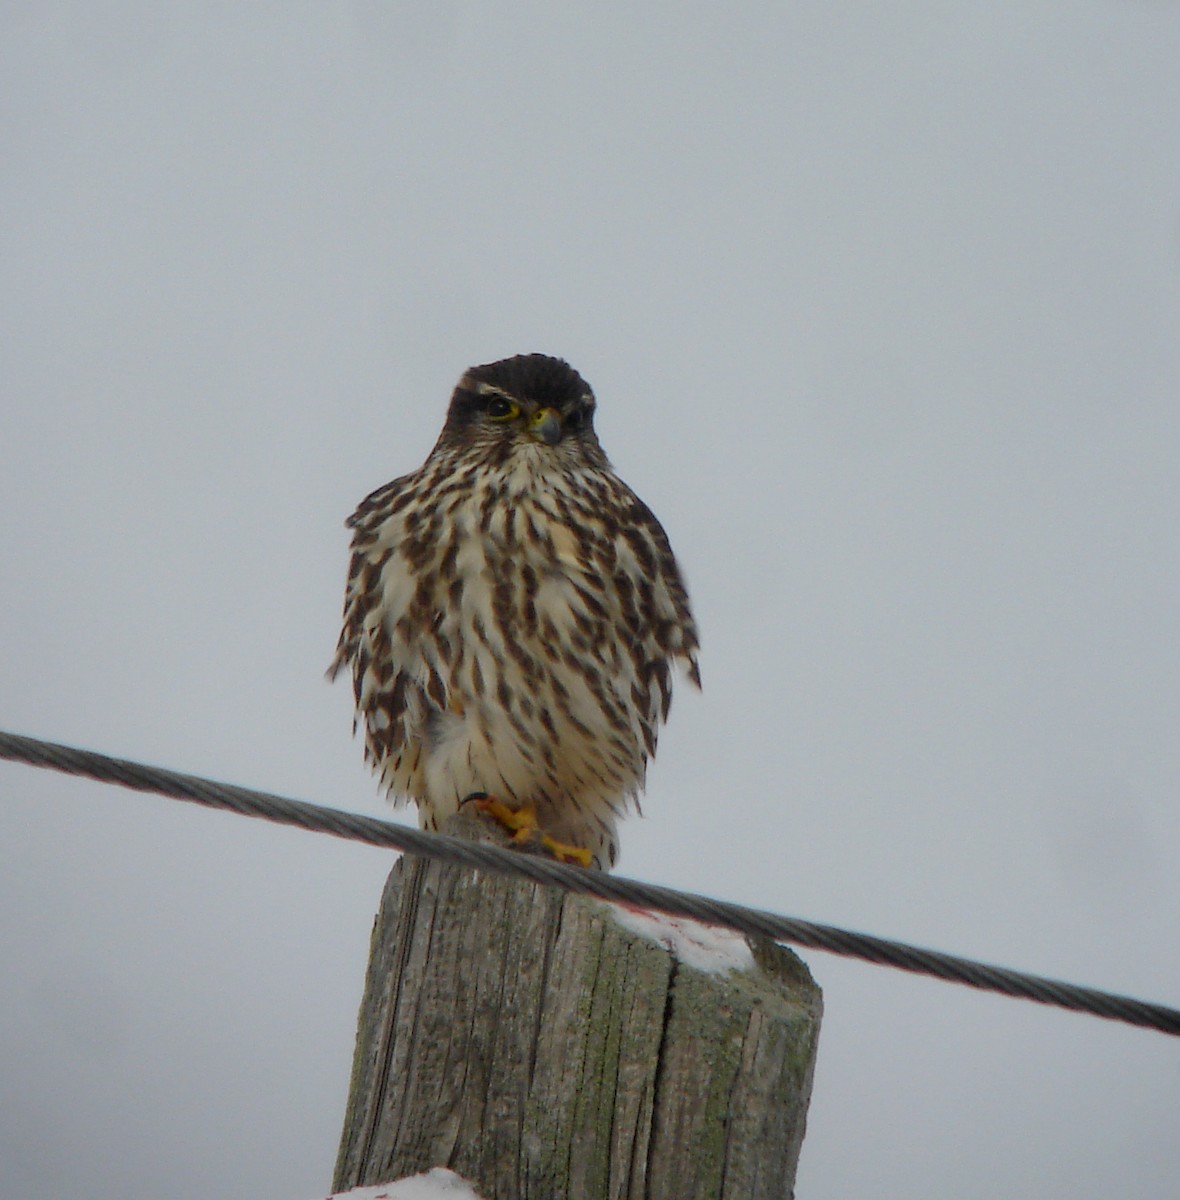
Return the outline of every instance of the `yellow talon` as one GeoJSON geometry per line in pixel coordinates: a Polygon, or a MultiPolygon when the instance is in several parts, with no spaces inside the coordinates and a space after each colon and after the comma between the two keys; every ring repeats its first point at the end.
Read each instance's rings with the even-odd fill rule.
{"type": "Polygon", "coordinates": [[[526,805],[514,810],[491,796],[479,795],[470,799],[478,810],[485,813],[513,834],[513,842],[523,846],[538,843],[556,859],[561,862],[573,862],[588,868],[592,865],[592,855],[589,849],[557,841],[540,830],[534,805],[526,805]]]}
{"type": "Polygon", "coordinates": [[[514,840],[521,841],[527,840],[532,831],[538,828],[535,810],[533,806],[525,806],[519,809],[513,809],[496,799],[486,795],[478,795],[471,800],[474,806],[494,819],[506,829],[514,832],[514,840]]]}
{"type": "Polygon", "coordinates": [[[573,862],[587,868],[592,865],[593,857],[589,849],[557,841],[547,835],[541,834],[542,845],[559,861],[565,863],[573,862]]]}

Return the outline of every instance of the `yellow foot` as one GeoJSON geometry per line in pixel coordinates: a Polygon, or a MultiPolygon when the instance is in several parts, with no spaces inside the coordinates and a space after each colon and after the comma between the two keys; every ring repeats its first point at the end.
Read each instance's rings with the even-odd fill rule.
{"type": "Polygon", "coordinates": [[[593,857],[589,849],[557,841],[543,832],[539,827],[534,805],[527,805],[515,810],[487,794],[477,793],[467,798],[478,810],[488,815],[513,834],[513,842],[523,847],[539,845],[559,862],[576,863],[588,868],[592,865],[593,857]]]}

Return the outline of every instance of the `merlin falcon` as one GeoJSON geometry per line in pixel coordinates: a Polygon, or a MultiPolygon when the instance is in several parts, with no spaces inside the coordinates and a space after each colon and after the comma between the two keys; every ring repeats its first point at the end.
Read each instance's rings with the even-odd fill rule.
{"type": "Polygon", "coordinates": [[[458,380],[439,439],[423,466],[368,495],[351,517],[352,550],[339,643],[329,675],[348,669],[353,678],[357,728],[364,727],[365,757],[396,804],[414,800],[423,829],[436,830],[469,799],[511,829],[520,844],[540,844],[560,859],[608,869],[618,860],[617,820],[637,799],[671,701],[673,673],[679,666],[699,688],[698,638],[683,580],[663,528],[649,509],[614,472],[594,432],[595,396],[580,374],[560,359],[531,353],[472,368],[458,380]]]}

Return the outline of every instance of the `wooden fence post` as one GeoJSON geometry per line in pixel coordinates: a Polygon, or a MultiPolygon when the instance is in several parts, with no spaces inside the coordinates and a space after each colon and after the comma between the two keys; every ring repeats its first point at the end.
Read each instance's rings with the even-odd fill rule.
{"type": "MultiPolygon", "coordinates": [[[[794,953],[768,941],[749,948],[738,935],[570,894],[522,880],[421,859],[402,858],[389,877],[373,933],[372,952],[360,1015],[352,1080],[334,1184],[336,1190],[386,1182],[444,1165],[471,1181],[488,1200],[749,1200],[791,1196],[811,1086],[821,1010],[820,991],[794,953]]],[[[484,821],[460,815],[446,832],[488,838],[484,821]]]]}

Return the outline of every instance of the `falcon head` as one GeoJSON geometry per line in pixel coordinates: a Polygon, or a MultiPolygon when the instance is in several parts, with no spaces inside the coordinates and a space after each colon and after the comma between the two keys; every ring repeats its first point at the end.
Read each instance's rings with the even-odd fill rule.
{"type": "Polygon", "coordinates": [[[507,457],[522,447],[533,447],[566,457],[606,462],[592,425],[596,402],[591,388],[566,361],[541,354],[520,355],[467,370],[453,393],[439,445],[464,446],[478,445],[495,458],[507,457]]]}

